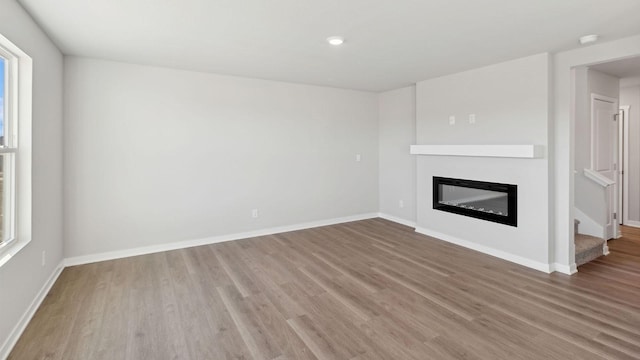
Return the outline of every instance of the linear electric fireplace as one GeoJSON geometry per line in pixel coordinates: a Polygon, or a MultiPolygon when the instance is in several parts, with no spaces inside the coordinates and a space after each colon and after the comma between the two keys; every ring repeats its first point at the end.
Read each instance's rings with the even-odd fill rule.
{"type": "Polygon", "coordinates": [[[433,176],[433,208],[439,210],[485,220],[517,227],[517,185],[513,185],[469,180],[438,177],[433,176]]]}

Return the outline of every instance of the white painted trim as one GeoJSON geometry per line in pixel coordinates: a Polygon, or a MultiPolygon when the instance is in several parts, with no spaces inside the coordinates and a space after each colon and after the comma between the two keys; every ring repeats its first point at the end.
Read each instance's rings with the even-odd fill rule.
{"type": "Polygon", "coordinates": [[[19,240],[16,242],[9,243],[6,247],[6,251],[0,247],[0,267],[7,263],[10,259],[22,250],[25,246],[29,244],[30,238],[26,240],[19,240]]]}
{"type": "Polygon", "coordinates": [[[615,184],[615,181],[614,181],[591,169],[586,169],[586,167],[583,171],[586,178],[590,179],[591,180],[595,183],[605,188],[615,184]]]}
{"type": "Polygon", "coordinates": [[[633,227],[640,228],[640,222],[631,220],[629,220],[623,225],[633,227]]]}
{"type": "Polygon", "coordinates": [[[378,213],[378,217],[403,225],[413,228],[417,227],[416,226],[416,222],[414,221],[407,220],[391,215],[383,213],[378,213]]]}
{"type": "Polygon", "coordinates": [[[568,275],[572,275],[578,272],[575,262],[574,262],[569,266],[557,263],[551,264],[551,270],[557,272],[562,273],[568,275]]]}
{"type": "Polygon", "coordinates": [[[623,141],[622,142],[622,156],[623,160],[621,169],[622,173],[622,181],[623,189],[621,199],[622,197],[622,222],[624,225],[628,225],[634,221],[629,219],[629,206],[628,202],[629,186],[629,119],[630,105],[619,106],[623,113],[621,120],[622,124],[623,141]]]}
{"type": "Polygon", "coordinates": [[[0,359],[6,359],[38,309],[48,293],[57,280],[64,268],[64,261],[62,261],[54,270],[49,278],[42,287],[27,309],[13,329],[8,337],[0,349],[0,359]]]}
{"type": "Polygon", "coordinates": [[[455,156],[488,157],[523,158],[539,158],[543,157],[544,147],[540,145],[410,145],[410,154],[415,155],[455,156]]]}
{"type": "Polygon", "coordinates": [[[547,264],[539,262],[517,255],[493,248],[455,237],[432,230],[420,227],[416,227],[415,231],[421,234],[437,238],[438,239],[493,256],[530,268],[547,273],[553,272],[556,264],[547,264]]]}
{"type": "Polygon", "coordinates": [[[628,194],[628,172],[624,170],[629,168],[628,161],[628,115],[630,106],[627,105],[619,107],[619,122],[618,126],[619,130],[619,140],[618,144],[619,148],[618,159],[618,177],[621,186],[618,188],[622,191],[618,191],[618,207],[617,211],[619,215],[618,220],[619,224],[624,224],[625,217],[628,217],[628,209],[625,208],[626,204],[625,194],[628,194]]]}
{"type": "Polygon", "coordinates": [[[2,54],[9,62],[8,82],[9,86],[5,101],[10,105],[5,122],[5,136],[11,136],[13,141],[10,141],[17,150],[13,162],[15,166],[15,178],[8,183],[12,188],[11,197],[6,199],[5,208],[12,209],[14,217],[5,233],[13,233],[13,240],[8,240],[6,244],[0,247],[0,267],[8,261],[31,241],[32,237],[32,143],[33,59],[5,37],[0,34],[0,45],[3,49],[2,54]]]}
{"type": "Polygon", "coordinates": [[[374,218],[378,217],[378,213],[367,213],[358,215],[329,219],[298,224],[264,229],[247,232],[209,237],[200,239],[189,240],[149,246],[135,248],[67,258],[65,260],[65,266],[73,266],[103,261],[123,258],[192,247],[212,244],[236,240],[275,234],[337,224],[374,218]]]}

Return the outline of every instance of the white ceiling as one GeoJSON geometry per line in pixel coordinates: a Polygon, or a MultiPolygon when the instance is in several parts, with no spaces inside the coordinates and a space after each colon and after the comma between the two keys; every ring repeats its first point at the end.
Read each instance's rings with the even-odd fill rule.
{"type": "Polygon", "coordinates": [[[546,51],[553,52],[577,47],[578,36],[594,33],[606,41],[640,33],[640,1],[634,0],[238,0],[19,0],[51,36],[65,54],[285,81],[373,91],[389,90],[430,78],[546,51]],[[342,47],[332,47],[324,40],[331,35],[343,35],[347,40],[342,47]]]}

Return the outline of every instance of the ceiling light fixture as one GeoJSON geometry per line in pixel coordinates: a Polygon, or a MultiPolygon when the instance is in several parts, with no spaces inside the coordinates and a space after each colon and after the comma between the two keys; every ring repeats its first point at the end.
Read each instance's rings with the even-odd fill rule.
{"type": "Polygon", "coordinates": [[[327,38],[328,43],[335,46],[342,45],[344,42],[344,38],[340,36],[332,36],[327,38]]]}
{"type": "Polygon", "coordinates": [[[596,42],[599,38],[599,36],[595,34],[590,34],[592,35],[586,35],[579,38],[579,41],[581,45],[585,45],[596,42]]]}

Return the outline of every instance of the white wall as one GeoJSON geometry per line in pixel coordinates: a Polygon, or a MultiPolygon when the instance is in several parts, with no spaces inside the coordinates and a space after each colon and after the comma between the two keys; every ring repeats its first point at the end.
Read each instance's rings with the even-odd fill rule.
{"type": "Polygon", "coordinates": [[[607,96],[611,98],[618,99],[620,90],[620,79],[614,76],[597,71],[593,69],[588,69],[588,84],[589,92],[595,94],[607,96]]]}
{"type": "Polygon", "coordinates": [[[622,88],[629,87],[640,86],[640,76],[634,76],[630,77],[620,78],[620,87],[622,88]]]}
{"type": "MultiPolygon", "coordinates": [[[[417,226],[431,233],[438,233],[467,242],[476,247],[485,249],[542,269],[549,264],[549,173],[548,158],[528,159],[418,156],[417,171],[417,226]],[[432,209],[432,175],[513,184],[518,185],[518,227],[503,225],[444,212],[432,209]]],[[[549,54],[540,54],[533,56],[418,83],[417,88],[417,144],[533,144],[546,146],[548,142],[549,100],[549,54]],[[468,124],[468,114],[476,114],[476,124],[468,124]],[[457,123],[452,126],[448,122],[451,115],[457,116],[457,123]]]]}
{"type": "Polygon", "coordinates": [[[574,186],[575,152],[574,148],[575,114],[573,110],[575,106],[575,97],[573,93],[572,73],[576,67],[590,65],[640,55],[640,35],[558,53],[553,56],[553,92],[554,96],[553,123],[554,145],[550,154],[554,162],[553,181],[554,192],[553,197],[554,206],[555,226],[553,257],[557,267],[562,267],[564,271],[575,271],[573,231],[574,207],[574,186]]]}
{"type": "Polygon", "coordinates": [[[33,123],[32,138],[33,142],[32,165],[32,241],[15,256],[0,268],[0,359],[8,350],[10,335],[16,335],[14,330],[36,295],[56,269],[63,257],[62,231],[62,85],[63,57],[59,51],[19,5],[14,0],[0,0],[0,33],[6,37],[33,58],[33,123]],[[46,266],[41,266],[41,253],[46,250],[46,266]]]}
{"type": "MultiPolygon", "coordinates": [[[[584,169],[591,169],[591,98],[592,94],[603,95],[615,99],[619,99],[619,79],[604,73],[585,67],[580,67],[575,70],[576,91],[575,144],[575,205],[580,211],[604,229],[607,219],[606,209],[608,196],[605,189],[587,178],[584,174],[584,169]]],[[[602,237],[602,231],[590,235],[602,237]]]]}
{"type": "Polygon", "coordinates": [[[409,146],[415,143],[415,85],[382,93],[378,95],[379,109],[379,208],[382,214],[410,224],[415,223],[416,196],[415,191],[415,157],[409,154],[409,146]],[[404,203],[400,208],[400,201],[404,203]]]}
{"type": "Polygon", "coordinates": [[[70,57],[65,62],[66,145],[65,150],[65,255],[71,257],[164,244],[367,213],[378,212],[378,140],[377,94],[276,82],[70,57]],[[252,208],[259,209],[260,218],[251,218],[252,208]],[[356,154],[361,154],[362,162],[355,162],[356,154]]]}
{"type": "Polygon", "coordinates": [[[628,115],[629,153],[628,163],[629,167],[625,170],[628,175],[628,192],[626,195],[628,202],[628,219],[640,223],[640,85],[627,87],[621,87],[620,92],[620,105],[625,105],[630,106],[628,115]]]}

